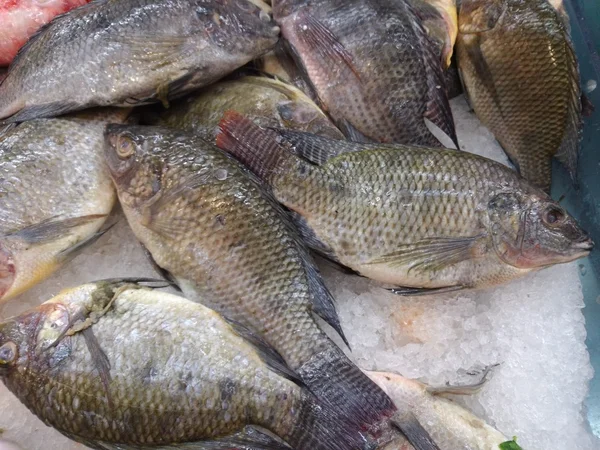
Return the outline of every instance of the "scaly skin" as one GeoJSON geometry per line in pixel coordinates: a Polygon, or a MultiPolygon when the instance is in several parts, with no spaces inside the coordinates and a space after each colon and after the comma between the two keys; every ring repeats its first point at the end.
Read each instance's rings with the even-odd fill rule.
{"type": "Polygon", "coordinates": [[[268,14],[247,0],[216,1],[212,0],[109,0],[101,2],[93,2],[55,20],[25,46],[20,56],[15,59],[4,82],[0,86],[0,119],[20,112],[17,116],[9,117],[11,121],[55,115],[96,105],[124,105],[167,100],[181,96],[194,89],[209,84],[264,53],[277,42],[279,30],[271,20],[268,14]]]}
{"type": "Polygon", "coordinates": [[[319,167],[304,167],[304,175],[300,174],[297,166],[276,174],[272,180],[275,195],[281,202],[301,215],[318,237],[333,253],[340,262],[366,276],[391,285],[434,288],[451,286],[482,287],[499,284],[545,265],[572,260],[586,255],[590,249],[588,237],[569,216],[565,216],[564,229],[550,230],[541,225],[541,213],[548,207],[562,209],[545,194],[530,185],[507,167],[478,156],[455,151],[438,151],[434,149],[388,148],[375,149],[342,155],[319,167]],[[401,255],[423,246],[421,242],[432,238],[474,238],[473,244],[458,261],[446,265],[436,266],[441,255],[428,254],[430,265],[417,265],[417,258],[402,259],[401,255]],[[521,203],[516,211],[498,211],[500,218],[491,217],[497,213],[490,205],[497,195],[516,195],[521,203]],[[517,238],[521,223],[517,218],[527,210],[528,218],[525,228],[525,252],[533,246],[526,262],[518,260],[519,251],[517,238]],[[535,245],[549,249],[548,255],[535,253],[535,245]],[[400,253],[395,261],[384,257],[400,253]],[[506,226],[499,234],[494,226],[506,226]],[[511,246],[507,256],[505,245],[511,246]]]}
{"type": "Polygon", "coordinates": [[[556,11],[547,0],[498,0],[491,2],[481,0],[464,0],[459,13],[459,36],[457,42],[458,64],[471,105],[481,120],[492,132],[525,178],[548,192],[551,184],[551,160],[555,155],[575,177],[581,116],[580,86],[577,61],[569,36],[564,10],[556,11]]]}
{"type": "Polygon", "coordinates": [[[214,134],[224,113],[229,110],[234,110],[250,117],[259,125],[264,126],[286,128],[308,132],[336,139],[343,139],[342,133],[332,124],[327,116],[307,96],[294,86],[266,77],[246,76],[235,80],[219,82],[204,89],[192,98],[179,102],[164,112],[155,124],[198,133],[214,143],[214,134]]]}
{"type": "Polygon", "coordinates": [[[302,422],[311,419],[312,400],[303,389],[269,367],[253,347],[245,340],[217,313],[201,305],[173,295],[134,287],[119,288],[105,283],[85,285],[65,291],[39,307],[0,324],[0,349],[15,344],[17,357],[14,361],[0,361],[0,377],[12,392],[41,419],[70,437],[93,446],[103,443],[154,446],[192,442],[223,437],[239,431],[246,425],[258,425],[268,429],[298,448],[336,448],[325,443],[313,442],[305,427],[315,425],[302,422]],[[109,377],[106,386],[98,375],[98,360],[93,357],[82,331],[69,336],[65,332],[95,314],[95,318],[87,331],[93,334],[110,365],[109,377]],[[101,312],[113,299],[106,313],[101,312]]]}
{"type": "Polygon", "coordinates": [[[173,276],[188,298],[205,302],[219,312],[254,329],[280,353],[290,367],[295,370],[317,398],[330,403],[339,415],[339,421],[353,424],[348,434],[362,440],[361,433],[372,433],[374,440],[381,437],[380,429],[389,429],[387,419],[396,410],[391,400],[368,379],[321,330],[312,314],[323,315],[323,305],[328,305],[327,321],[339,328],[339,323],[330,297],[306,248],[285,213],[257,180],[232,158],[197,136],[165,128],[121,126],[108,126],[106,156],[126,218],[137,237],[151,253],[157,264],[173,276]]]}
{"type": "Polygon", "coordinates": [[[343,131],[342,123],[347,122],[369,139],[379,142],[390,142],[436,146],[441,145],[425,126],[424,117],[429,110],[447,113],[446,118],[434,122],[447,133],[455,131],[445,92],[440,57],[437,47],[428,37],[411,5],[404,0],[388,0],[373,2],[358,0],[276,0],[273,5],[273,14],[294,51],[300,65],[302,65],[322,104],[343,131]],[[346,63],[321,52],[326,51],[332,52],[336,46],[318,37],[314,39],[324,47],[320,51],[307,44],[305,36],[316,27],[307,21],[308,15],[317,20],[331,32],[351,57],[346,63]]]}
{"type": "Polygon", "coordinates": [[[61,252],[91,236],[101,227],[112,208],[116,198],[109,174],[103,160],[103,131],[106,123],[123,121],[126,111],[112,112],[89,113],[85,118],[42,119],[26,122],[0,136],[0,271],[0,299],[8,299],[25,290],[48,276],[58,268],[63,260],[61,252]],[[102,216],[73,227],[56,230],[52,239],[30,242],[26,237],[12,234],[25,228],[38,225],[46,221],[70,219],[90,215],[102,216]]]}

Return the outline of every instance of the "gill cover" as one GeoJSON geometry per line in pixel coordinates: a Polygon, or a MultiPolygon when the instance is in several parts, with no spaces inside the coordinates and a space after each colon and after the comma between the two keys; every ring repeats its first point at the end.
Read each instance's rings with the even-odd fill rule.
{"type": "Polygon", "coordinates": [[[475,34],[491,30],[496,26],[505,9],[504,0],[462,0],[460,6],[458,18],[460,34],[475,34]]]}

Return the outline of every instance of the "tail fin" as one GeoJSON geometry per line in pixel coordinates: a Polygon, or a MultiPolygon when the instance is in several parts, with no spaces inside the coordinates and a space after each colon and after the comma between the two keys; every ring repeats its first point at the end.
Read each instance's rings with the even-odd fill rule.
{"type": "Polygon", "coordinates": [[[315,396],[328,404],[343,417],[349,421],[356,427],[376,436],[379,432],[378,428],[383,424],[387,424],[389,418],[396,412],[396,408],[391,399],[355,365],[354,365],[338,347],[332,343],[328,349],[315,355],[297,370],[298,375],[315,396]]]}
{"type": "Polygon", "coordinates": [[[281,145],[282,138],[274,131],[261,128],[244,116],[234,111],[226,111],[219,125],[219,130],[216,140],[216,145],[234,156],[263,180],[269,182],[273,175],[284,170],[285,167],[294,162],[301,162],[298,158],[281,145]]]}
{"type": "Polygon", "coordinates": [[[285,440],[298,450],[374,450],[378,446],[373,440],[368,440],[360,430],[329,406],[323,403],[308,392],[305,397],[304,405],[300,410],[290,436],[284,436],[285,440]]]}

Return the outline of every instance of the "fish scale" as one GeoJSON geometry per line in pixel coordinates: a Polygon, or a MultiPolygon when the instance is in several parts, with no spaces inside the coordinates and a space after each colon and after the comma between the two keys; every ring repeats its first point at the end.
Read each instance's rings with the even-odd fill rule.
{"type": "Polygon", "coordinates": [[[568,31],[559,13],[545,0],[531,0],[525,1],[505,0],[494,2],[502,12],[495,12],[477,0],[463,1],[459,16],[459,37],[457,41],[458,64],[471,105],[481,120],[492,132],[523,176],[548,192],[551,181],[551,158],[556,155],[574,177],[576,168],[581,117],[580,89],[578,68],[568,31]],[[477,11],[490,20],[491,26],[479,24],[477,11]]]}
{"type": "Polygon", "coordinates": [[[171,100],[215,81],[262,54],[277,43],[279,30],[265,12],[247,0],[232,0],[225,2],[210,0],[132,0],[125,2],[118,0],[101,0],[92,2],[55,19],[34,35],[20,51],[10,67],[6,78],[0,85],[0,117],[11,123],[39,117],[49,117],[94,106],[117,105],[123,106],[156,102],[167,104],[171,100]]]}
{"type": "Polygon", "coordinates": [[[312,395],[296,383],[291,373],[265,343],[241,327],[228,321],[214,311],[180,297],[121,282],[98,282],[67,290],[37,308],[0,323],[0,349],[13,349],[14,360],[0,362],[0,378],[15,395],[39,417],[71,438],[97,449],[148,448],[169,448],[180,444],[192,449],[213,448],[219,440],[222,448],[290,448],[257,431],[247,432],[246,426],[263,427],[300,449],[344,450],[353,446],[334,433],[339,431],[329,412],[316,403],[312,395]],[[106,385],[102,380],[98,358],[107,358],[109,378],[106,385]],[[89,319],[93,310],[97,314],[90,325],[72,333],[79,320],[89,319]]]}
{"type": "MultiPolygon", "coordinates": [[[[227,154],[195,135],[166,128],[116,125],[107,127],[105,156],[124,211],[134,233],[151,254],[157,265],[174,279],[188,298],[206,303],[228,317],[253,329],[274,347],[316,397],[333,408],[340,423],[348,426],[347,435],[361,441],[360,448],[369,449],[393,439],[398,433],[391,425],[390,418],[397,409],[389,398],[351,362],[341,349],[323,332],[314,316],[320,316],[343,337],[333,300],[305,246],[286,213],[255,176],[227,154]]],[[[420,426],[410,418],[402,421],[407,427],[417,428],[414,434],[422,435],[420,426]]]]}
{"type": "Polygon", "coordinates": [[[305,240],[318,251],[361,274],[408,293],[421,293],[470,287],[483,287],[503,282],[548,265],[572,260],[587,255],[593,246],[592,241],[560,205],[506,166],[479,156],[454,150],[394,145],[351,143],[288,130],[262,129],[237,113],[231,112],[221,121],[217,144],[240,160],[271,186],[275,197],[295,214],[294,218],[305,240]]]}

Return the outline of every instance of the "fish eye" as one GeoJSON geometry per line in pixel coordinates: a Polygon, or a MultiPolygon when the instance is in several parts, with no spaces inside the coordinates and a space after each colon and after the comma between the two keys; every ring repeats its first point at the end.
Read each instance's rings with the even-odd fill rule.
{"type": "Polygon", "coordinates": [[[126,159],[132,156],[135,152],[135,144],[131,138],[126,136],[119,136],[116,145],[116,152],[120,159],[126,159]]]}
{"type": "Polygon", "coordinates": [[[0,347],[0,365],[6,365],[11,363],[15,361],[17,357],[17,345],[13,342],[8,342],[0,347]]]}
{"type": "Polygon", "coordinates": [[[564,220],[566,216],[565,212],[559,208],[554,206],[550,206],[543,212],[542,219],[544,223],[550,226],[557,226],[561,224],[564,220]]]}

